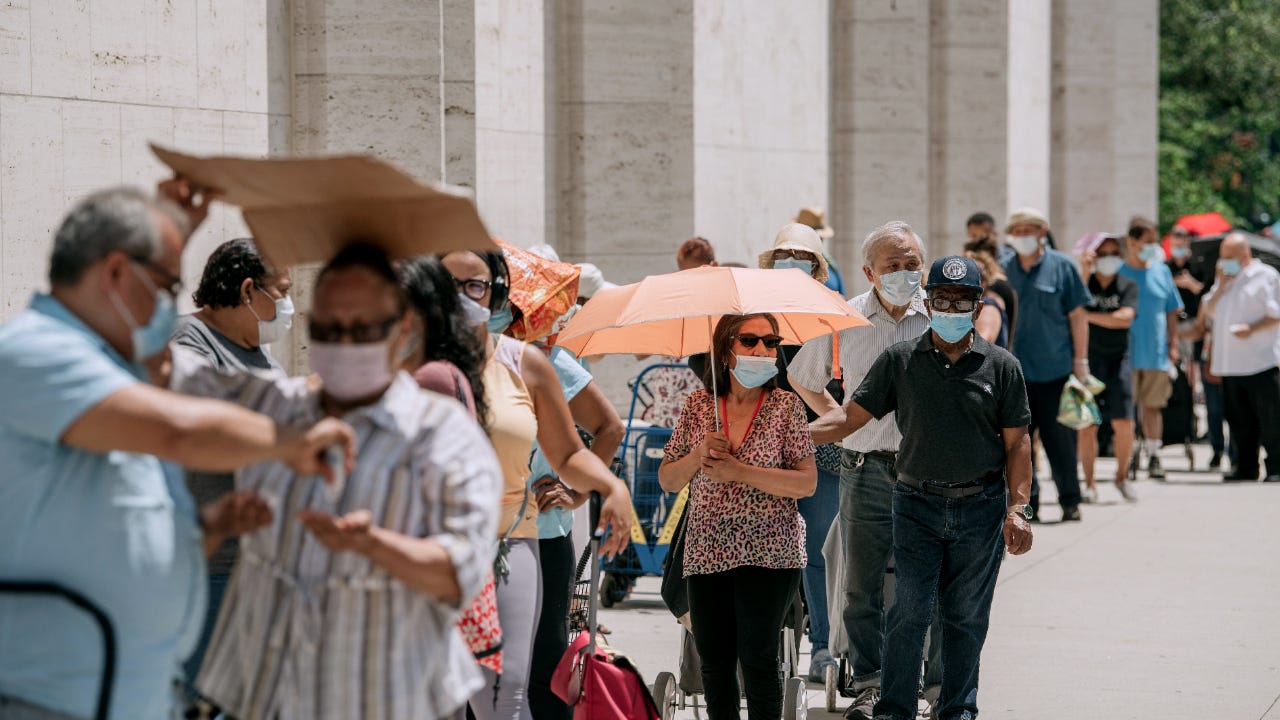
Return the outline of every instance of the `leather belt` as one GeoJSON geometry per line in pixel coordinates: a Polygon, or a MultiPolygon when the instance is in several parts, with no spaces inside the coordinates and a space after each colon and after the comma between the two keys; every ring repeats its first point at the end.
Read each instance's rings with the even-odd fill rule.
{"type": "Polygon", "coordinates": [[[897,480],[914,489],[925,493],[946,498],[961,498],[968,497],[978,494],[991,484],[1003,480],[1004,472],[997,472],[989,475],[981,481],[969,484],[954,486],[941,485],[919,480],[903,473],[898,473],[897,480]]]}
{"type": "Polygon", "coordinates": [[[892,465],[896,464],[897,451],[892,451],[878,450],[869,452],[851,451],[855,457],[855,461],[859,458],[872,458],[877,459],[887,464],[892,465]]]}

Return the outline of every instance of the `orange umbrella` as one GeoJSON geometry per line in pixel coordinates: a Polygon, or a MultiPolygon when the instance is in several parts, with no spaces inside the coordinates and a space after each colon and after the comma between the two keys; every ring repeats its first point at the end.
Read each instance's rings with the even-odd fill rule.
{"type": "MultiPolygon", "coordinates": [[[[599,291],[562,330],[556,343],[579,357],[610,354],[649,354],[682,357],[712,350],[712,333],[715,325],[723,315],[771,313],[779,323],[779,334],[789,344],[801,344],[813,338],[870,323],[840,296],[798,269],[769,270],[707,266],[668,274],[650,276],[638,283],[599,291]]],[[[833,354],[838,354],[838,344],[834,343],[833,354]]]]}
{"type": "Polygon", "coordinates": [[[553,333],[558,320],[576,306],[581,269],[572,264],[547,260],[529,251],[497,238],[492,239],[503,252],[510,275],[510,301],[520,312],[520,316],[511,326],[512,335],[518,339],[528,341],[540,340],[553,333]]]}

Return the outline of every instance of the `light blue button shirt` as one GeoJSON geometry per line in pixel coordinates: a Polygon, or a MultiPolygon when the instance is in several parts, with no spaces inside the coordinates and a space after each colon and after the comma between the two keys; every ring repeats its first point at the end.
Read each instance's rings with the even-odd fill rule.
{"type": "MultiPolygon", "coordinates": [[[[573,355],[556,346],[550,354],[550,360],[556,372],[567,402],[571,400],[594,379],[573,355]]],[[[539,539],[551,539],[565,537],[571,533],[574,524],[572,511],[557,506],[539,514],[538,519],[539,539]]],[[[530,467],[529,487],[544,476],[556,476],[543,452],[536,444],[530,467]]]]}
{"type": "MultiPolygon", "coordinates": [[[[111,618],[118,646],[111,718],[163,718],[169,713],[179,664],[192,650],[205,612],[205,567],[194,507],[178,469],[151,456],[122,452],[93,453],[72,448],[58,442],[68,427],[80,416],[112,393],[143,380],[143,369],[129,363],[55,299],[36,294],[29,309],[0,327],[0,528],[0,578],[56,581],[86,596],[111,618]]],[[[97,627],[86,613],[57,598],[0,596],[0,693],[75,716],[92,715],[102,669],[102,642],[97,627]]]]}

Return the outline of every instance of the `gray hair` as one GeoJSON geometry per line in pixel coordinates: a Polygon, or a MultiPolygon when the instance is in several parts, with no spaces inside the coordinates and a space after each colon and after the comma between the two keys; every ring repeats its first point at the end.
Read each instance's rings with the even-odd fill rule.
{"type": "Polygon", "coordinates": [[[88,269],[111,253],[118,251],[138,260],[157,260],[162,250],[160,229],[155,216],[159,214],[170,219],[185,237],[187,233],[187,221],[181,210],[169,201],[155,199],[135,188],[119,187],[95,192],[76,203],[64,219],[55,234],[49,269],[49,279],[52,286],[65,286],[77,283],[88,269]]]}
{"type": "Polygon", "coordinates": [[[923,241],[905,221],[890,221],[874,229],[864,240],[862,244],[862,253],[865,265],[872,266],[880,251],[881,247],[889,241],[898,241],[913,240],[916,244],[923,263],[926,253],[923,241]]]}

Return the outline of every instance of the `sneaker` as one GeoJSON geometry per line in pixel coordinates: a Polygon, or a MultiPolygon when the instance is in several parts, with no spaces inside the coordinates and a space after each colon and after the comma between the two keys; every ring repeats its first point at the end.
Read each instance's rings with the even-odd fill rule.
{"type": "Polygon", "coordinates": [[[874,707],[880,698],[880,687],[868,687],[856,693],[853,703],[844,713],[844,719],[849,720],[874,720],[874,707]]]}
{"type": "Polygon", "coordinates": [[[1131,483],[1123,480],[1117,480],[1115,484],[1116,488],[1126,502],[1137,502],[1137,496],[1131,486],[1131,483]]]}
{"type": "Polygon", "coordinates": [[[1081,503],[1088,504],[1092,504],[1097,502],[1098,495],[1096,487],[1089,487],[1087,486],[1081,489],[1081,503]]]}
{"type": "Polygon", "coordinates": [[[1063,506],[1062,518],[1062,522],[1072,522],[1081,521],[1082,518],[1078,506],[1075,505],[1063,506]]]}
{"type": "Polygon", "coordinates": [[[830,666],[835,665],[836,661],[827,648],[821,648],[814,652],[811,657],[808,678],[811,682],[820,683],[825,683],[825,669],[830,666]]]}
{"type": "Polygon", "coordinates": [[[1158,456],[1153,455],[1149,458],[1148,465],[1148,477],[1157,480],[1163,480],[1166,478],[1166,474],[1161,464],[1158,456]]]}

